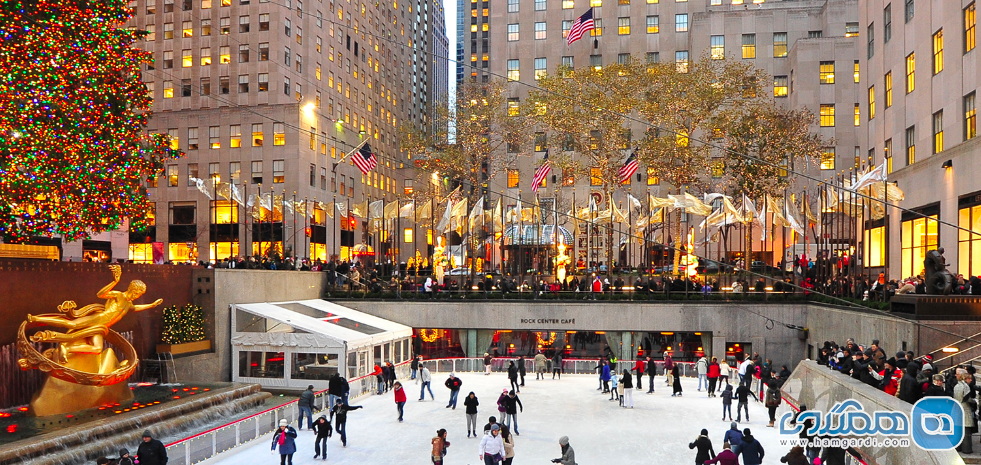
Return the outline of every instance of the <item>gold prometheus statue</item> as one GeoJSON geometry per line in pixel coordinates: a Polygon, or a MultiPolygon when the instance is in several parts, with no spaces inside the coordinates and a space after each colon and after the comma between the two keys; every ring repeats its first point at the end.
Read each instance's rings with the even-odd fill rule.
{"type": "Polygon", "coordinates": [[[57,307],[61,314],[29,315],[19,328],[17,337],[18,349],[23,357],[17,361],[22,370],[38,369],[50,375],[44,386],[31,403],[31,412],[40,416],[69,412],[133,398],[125,381],[137,370],[138,358],[132,344],[110,328],[131,311],[142,311],[162,304],[162,298],[150,304],[138,305],[132,303],[146,292],[146,285],[140,280],[133,280],[125,291],[113,290],[120,280],[122,272],[120,265],[110,265],[114,280],[98,292],[97,297],[106,300],[105,304],[96,303],[77,308],[75,301],[66,301],[57,307]],[[54,347],[39,352],[32,343],[54,343],[54,347]],[[28,338],[26,334],[31,329],[50,327],[62,330],[40,329],[28,338]],[[123,357],[121,361],[113,348],[119,350],[123,357]]]}

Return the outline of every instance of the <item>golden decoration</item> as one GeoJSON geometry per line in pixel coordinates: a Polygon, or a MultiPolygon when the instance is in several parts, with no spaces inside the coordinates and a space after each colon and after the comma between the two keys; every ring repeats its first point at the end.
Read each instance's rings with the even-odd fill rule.
{"type": "Polygon", "coordinates": [[[419,336],[424,342],[431,343],[436,341],[439,337],[439,329],[432,329],[432,334],[430,335],[427,333],[428,329],[419,329],[419,336]]]}
{"type": "Polygon", "coordinates": [[[549,340],[544,340],[539,332],[535,332],[537,342],[539,346],[548,346],[552,345],[555,341],[557,337],[556,332],[549,332],[549,340]]]}

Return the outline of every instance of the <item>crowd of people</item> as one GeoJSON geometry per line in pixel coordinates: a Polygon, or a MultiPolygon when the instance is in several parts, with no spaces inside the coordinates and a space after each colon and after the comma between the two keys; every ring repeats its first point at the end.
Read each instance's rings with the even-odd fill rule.
{"type": "Polygon", "coordinates": [[[913,351],[897,351],[894,356],[889,356],[876,339],[867,346],[856,344],[854,340],[848,339],[842,346],[833,341],[825,341],[816,361],[822,365],[912,404],[924,397],[933,396],[951,397],[960,404],[964,414],[965,438],[957,450],[968,454],[973,452],[973,435],[978,432],[978,392],[981,388],[975,380],[976,368],[972,365],[958,365],[943,373],[933,365],[933,358],[929,354],[917,357],[913,351]]]}

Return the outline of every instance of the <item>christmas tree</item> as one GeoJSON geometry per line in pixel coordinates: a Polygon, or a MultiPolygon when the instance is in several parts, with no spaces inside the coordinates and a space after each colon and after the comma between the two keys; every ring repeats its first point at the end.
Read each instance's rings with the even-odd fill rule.
{"type": "Polygon", "coordinates": [[[205,333],[203,317],[203,312],[200,306],[188,304],[182,307],[174,306],[166,307],[163,312],[163,319],[164,327],[161,337],[161,342],[165,344],[178,344],[201,341],[205,339],[205,333]]]}
{"type": "Polygon", "coordinates": [[[140,65],[151,59],[150,54],[132,46],[145,32],[130,31],[122,27],[132,14],[124,0],[11,0],[0,2],[0,237],[16,240],[27,236],[61,234],[67,242],[120,227],[128,217],[136,231],[144,225],[148,203],[143,182],[160,171],[163,160],[181,155],[170,148],[168,136],[145,134],[152,98],[141,80],[140,65]]]}

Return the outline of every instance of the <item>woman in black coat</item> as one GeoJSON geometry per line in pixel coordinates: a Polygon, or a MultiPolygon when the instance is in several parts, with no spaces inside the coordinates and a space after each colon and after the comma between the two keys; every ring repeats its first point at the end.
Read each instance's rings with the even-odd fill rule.
{"type": "Polygon", "coordinates": [[[520,392],[518,380],[518,370],[514,362],[515,361],[510,361],[507,371],[509,380],[511,385],[511,389],[517,391],[515,392],[520,392]]]}
{"type": "Polygon", "coordinates": [[[672,369],[673,381],[673,392],[672,396],[682,396],[682,388],[680,380],[680,368],[679,364],[675,364],[672,369]]]}
{"type": "Polygon", "coordinates": [[[696,465],[702,465],[706,461],[715,459],[715,455],[713,447],[708,435],[707,429],[702,429],[699,437],[693,442],[688,445],[690,449],[697,449],[695,461],[696,465]]]}

